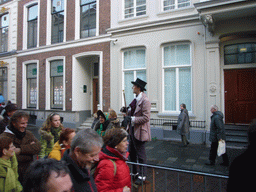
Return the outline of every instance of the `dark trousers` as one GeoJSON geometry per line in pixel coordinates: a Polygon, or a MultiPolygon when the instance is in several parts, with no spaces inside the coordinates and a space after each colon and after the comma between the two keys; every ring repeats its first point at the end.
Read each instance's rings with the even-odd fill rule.
{"type": "MultiPolygon", "coordinates": [[[[217,157],[218,142],[212,142],[211,145],[210,153],[209,155],[209,159],[211,163],[215,163],[216,155],[217,157]]],[[[229,162],[227,153],[225,153],[222,155],[223,163],[228,164],[229,162]]]]}
{"type": "Polygon", "coordinates": [[[182,142],[185,146],[189,144],[188,140],[187,139],[186,135],[181,135],[182,142]]]}
{"type": "MultiPolygon", "coordinates": [[[[133,134],[130,134],[129,150],[130,156],[130,161],[136,163],[146,164],[146,157],[145,142],[140,141],[135,138],[133,134]]],[[[139,172],[137,170],[137,165],[133,165],[132,168],[132,173],[134,174],[139,173],[139,175],[142,176],[146,176],[146,167],[139,166],[139,172]]]]}

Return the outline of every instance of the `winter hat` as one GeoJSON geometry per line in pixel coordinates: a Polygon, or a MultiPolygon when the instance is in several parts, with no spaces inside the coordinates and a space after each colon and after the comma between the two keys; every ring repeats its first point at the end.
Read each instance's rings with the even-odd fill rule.
{"type": "Polygon", "coordinates": [[[17,111],[18,109],[16,104],[11,103],[9,104],[6,106],[5,105],[5,109],[4,107],[5,111],[3,115],[5,115],[3,116],[7,115],[8,112],[17,111]]]}
{"type": "Polygon", "coordinates": [[[106,117],[102,111],[100,110],[98,110],[97,113],[98,119],[100,116],[104,118],[106,122],[106,117]]]}

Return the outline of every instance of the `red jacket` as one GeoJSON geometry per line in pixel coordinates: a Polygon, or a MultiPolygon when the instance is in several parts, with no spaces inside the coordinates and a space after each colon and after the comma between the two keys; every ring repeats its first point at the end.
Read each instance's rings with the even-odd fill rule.
{"type": "Polygon", "coordinates": [[[131,187],[131,182],[130,171],[128,166],[125,161],[127,160],[129,153],[127,152],[124,157],[123,155],[113,148],[107,146],[103,148],[99,155],[99,162],[95,171],[95,181],[97,188],[98,192],[123,192],[123,188],[127,185],[130,189],[131,187]],[[110,160],[109,159],[115,160],[114,161],[116,165],[116,173],[114,173],[115,171],[114,163],[110,160]]]}

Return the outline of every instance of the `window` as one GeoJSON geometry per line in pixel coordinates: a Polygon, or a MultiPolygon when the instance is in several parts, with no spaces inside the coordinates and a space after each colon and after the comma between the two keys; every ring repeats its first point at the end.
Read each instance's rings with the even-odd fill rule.
{"type": "Polygon", "coordinates": [[[35,63],[31,64],[29,64],[26,66],[27,76],[26,74],[27,80],[27,107],[30,108],[36,108],[37,100],[37,64],[35,63]]]}
{"type": "Polygon", "coordinates": [[[54,60],[56,61],[51,61],[50,66],[51,87],[51,108],[55,108],[62,109],[63,107],[63,60],[54,60]]]}
{"type": "Polygon", "coordinates": [[[1,18],[0,23],[1,21],[0,26],[0,31],[1,29],[0,36],[0,46],[1,44],[0,52],[7,52],[8,50],[8,34],[9,18],[9,14],[4,14],[6,15],[2,15],[1,18]]]}
{"type": "Polygon", "coordinates": [[[63,37],[64,33],[63,28],[64,30],[64,0],[52,0],[52,27],[51,42],[54,43],[58,43],[63,42],[63,37]]]}
{"type": "Polygon", "coordinates": [[[228,45],[224,47],[224,63],[225,65],[236,64],[243,64],[252,63],[256,63],[256,43],[246,43],[242,44],[228,45]]]}
{"type": "Polygon", "coordinates": [[[146,0],[125,0],[124,17],[127,18],[134,17],[144,15],[146,14],[146,0]]]}
{"type": "Polygon", "coordinates": [[[28,8],[28,32],[27,37],[28,41],[27,44],[28,48],[32,48],[37,46],[37,29],[38,13],[38,6],[39,5],[35,4],[29,7],[28,8]]]}
{"type": "Polygon", "coordinates": [[[163,0],[163,9],[164,11],[176,9],[182,8],[190,6],[190,0],[163,0]]]}
{"type": "Polygon", "coordinates": [[[1,67],[0,70],[0,94],[2,94],[2,95],[5,99],[6,101],[8,97],[7,98],[8,94],[7,96],[8,92],[7,94],[7,67],[1,67]]]}
{"type": "Polygon", "coordinates": [[[164,76],[164,111],[179,111],[181,103],[185,103],[187,107],[188,111],[191,111],[191,53],[189,44],[178,44],[176,45],[170,45],[163,48],[164,53],[163,58],[164,56],[164,64],[163,68],[164,76]]]}
{"type": "Polygon", "coordinates": [[[124,56],[124,71],[123,69],[124,77],[124,87],[126,99],[126,102],[129,103],[134,99],[134,95],[132,91],[132,85],[131,81],[135,81],[137,77],[145,81],[147,81],[146,78],[146,70],[145,53],[145,49],[143,48],[139,48],[137,49],[133,49],[125,50],[123,54],[124,56]]]}
{"type": "Polygon", "coordinates": [[[94,36],[96,35],[96,1],[94,0],[81,0],[81,13],[80,26],[81,24],[80,31],[80,37],[82,38],[94,36]]]}

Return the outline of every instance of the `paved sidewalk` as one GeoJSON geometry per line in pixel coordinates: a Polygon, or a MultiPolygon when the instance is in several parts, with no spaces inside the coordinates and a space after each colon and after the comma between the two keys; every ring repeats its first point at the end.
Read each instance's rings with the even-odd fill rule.
{"type": "MultiPolygon", "coordinates": [[[[221,175],[228,175],[229,167],[222,166],[219,164],[223,162],[221,157],[216,157],[216,164],[213,166],[208,166],[204,164],[208,160],[210,148],[203,145],[199,145],[191,144],[186,147],[182,147],[182,144],[178,142],[168,141],[156,140],[158,141],[153,141],[147,142],[146,147],[147,159],[147,163],[151,165],[156,165],[165,167],[169,167],[182,169],[200,172],[216,174],[221,175]]],[[[241,154],[246,149],[232,149],[228,148],[227,151],[230,163],[234,160],[234,158],[241,154]]]]}

